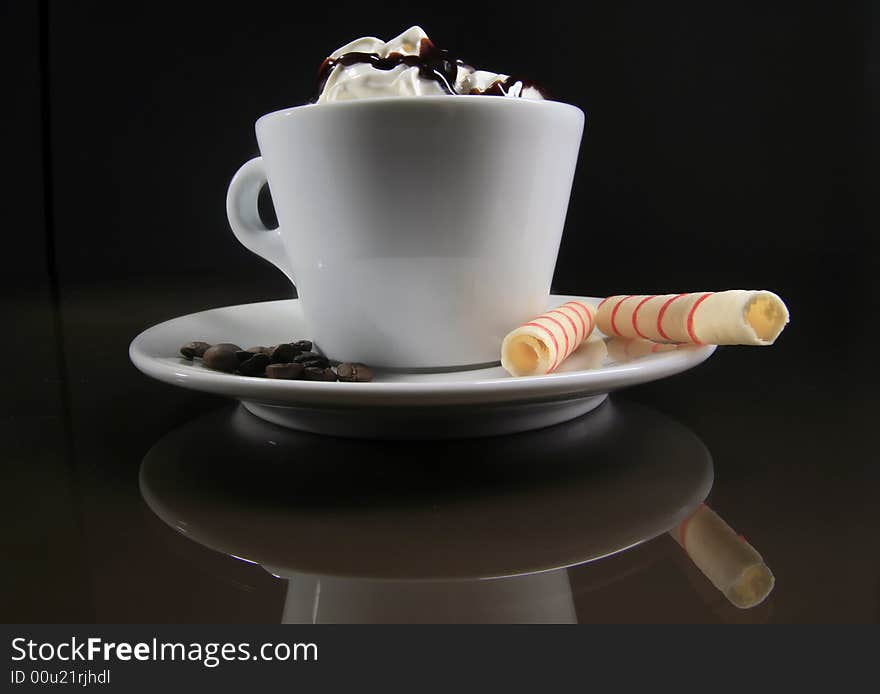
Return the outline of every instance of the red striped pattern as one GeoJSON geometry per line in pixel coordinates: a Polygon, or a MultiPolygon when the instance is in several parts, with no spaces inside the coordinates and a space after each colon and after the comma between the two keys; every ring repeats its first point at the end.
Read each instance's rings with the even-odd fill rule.
{"type": "Polygon", "coordinates": [[[687,296],[687,293],[682,293],[671,298],[666,301],[661,308],[658,314],[657,323],[657,330],[660,336],[667,340],[671,340],[671,338],[667,335],[663,329],[662,324],[663,319],[666,312],[669,307],[673,302],[682,297],[687,296]]]}
{"type": "Polygon", "coordinates": [[[556,361],[553,366],[565,359],[569,354],[571,350],[568,335],[563,326],[560,322],[546,313],[537,320],[543,319],[551,321],[553,323],[562,331],[565,342],[565,348],[562,354],[557,353],[556,361]]]}
{"type": "Polygon", "coordinates": [[[585,338],[592,333],[594,320],[591,311],[584,305],[576,301],[571,301],[564,305],[570,305],[576,312],[581,317],[581,309],[589,322],[589,327],[585,327],[585,338]]]}
{"type": "Polygon", "coordinates": [[[557,314],[563,316],[568,322],[571,326],[573,331],[573,344],[577,345],[581,342],[578,339],[578,329],[571,317],[566,312],[562,311],[560,306],[560,308],[554,309],[547,312],[549,314],[557,314]]]}
{"type": "Polygon", "coordinates": [[[706,293],[697,300],[691,308],[688,314],[686,326],[688,334],[694,344],[701,345],[702,343],[697,337],[694,331],[694,315],[700,304],[713,294],[713,292],[706,293]]]}
{"type": "Polygon", "coordinates": [[[588,333],[586,323],[580,313],[570,302],[559,307],[560,310],[567,309],[576,317],[581,326],[582,331],[579,343],[586,339],[588,333]]]}
{"type": "Polygon", "coordinates": [[[638,313],[642,306],[648,301],[655,297],[657,295],[651,295],[642,299],[637,306],[634,311],[632,315],[632,325],[636,334],[644,339],[650,339],[649,337],[641,332],[638,326],[637,319],[638,313]]]}
{"type": "Polygon", "coordinates": [[[621,306],[627,299],[632,298],[633,295],[628,295],[620,299],[614,307],[611,314],[611,318],[610,322],[612,330],[616,335],[623,337],[623,336],[620,332],[616,326],[616,317],[619,310],[621,306]]]}
{"type": "Polygon", "coordinates": [[[562,305],[569,308],[576,314],[584,329],[583,340],[584,340],[591,334],[593,326],[593,318],[589,309],[585,306],[576,301],[572,301],[562,305]],[[584,315],[589,322],[589,327],[585,320],[584,315]]]}

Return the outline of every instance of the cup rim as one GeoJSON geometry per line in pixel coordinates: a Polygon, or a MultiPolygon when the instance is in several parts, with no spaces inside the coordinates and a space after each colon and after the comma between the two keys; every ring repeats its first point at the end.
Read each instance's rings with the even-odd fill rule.
{"type": "Polygon", "coordinates": [[[582,109],[574,105],[558,101],[517,98],[489,95],[467,95],[384,96],[371,97],[324,103],[311,103],[281,109],[264,114],[257,119],[255,125],[259,127],[261,123],[283,119],[307,111],[350,108],[362,108],[368,105],[383,108],[391,108],[404,104],[418,104],[435,103],[450,104],[455,103],[460,106],[467,103],[488,105],[489,108],[519,108],[556,109],[579,115],[586,121],[586,114],[582,109]],[[511,106],[500,106],[507,103],[511,106]]]}

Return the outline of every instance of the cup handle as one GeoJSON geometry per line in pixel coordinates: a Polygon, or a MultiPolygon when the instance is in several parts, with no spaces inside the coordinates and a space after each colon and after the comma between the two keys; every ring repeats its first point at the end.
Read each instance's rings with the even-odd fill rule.
{"type": "Polygon", "coordinates": [[[256,157],[242,165],[231,180],[227,193],[226,208],[229,223],[235,236],[247,249],[278,267],[290,280],[294,282],[292,270],[281,236],[281,228],[268,229],[259,217],[257,201],[260,189],[268,182],[262,157],[256,157]]]}

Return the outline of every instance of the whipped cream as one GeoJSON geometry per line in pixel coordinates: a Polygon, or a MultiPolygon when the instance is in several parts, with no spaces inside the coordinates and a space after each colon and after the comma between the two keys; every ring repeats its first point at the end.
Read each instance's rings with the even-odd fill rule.
{"type": "Polygon", "coordinates": [[[387,42],[374,37],[365,37],[354,40],[331,53],[321,66],[319,103],[376,97],[482,94],[541,100],[545,98],[540,88],[524,80],[504,74],[475,69],[434,46],[422,28],[414,26],[387,42]]]}

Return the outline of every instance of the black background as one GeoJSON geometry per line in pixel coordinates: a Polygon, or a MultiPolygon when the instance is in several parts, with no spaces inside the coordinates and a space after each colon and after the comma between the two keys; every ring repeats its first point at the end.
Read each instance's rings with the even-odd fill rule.
{"type": "MultiPolygon", "coordinates": [[[[257,152],[252,123],[263,113],[304,102],[314,94],[316,70],[324,55],[351,38],[367,34],[389,37],[418,21],[439,44],[483,67],[527,75],[547,85],[556,97],[584,108],[588,122],[554,285],[560,291],[597,294],[743,286],[775,288],[793,303],[818,284],[858,283],[867,276],[868,250],[863,211],[866,181],[865,49],[871,26],[868,6],[857,3],[544,3],[519,10],[497,3],[469,2],[466,7],[341,1],[332,3],[10,2],[6,4],[6,64],[11,82],[8,164],[14,162],[10,252],[5,253],[5,276],[33,274],[32,257],[42,260],[40,117],[48,115],[51,236],[62,283],[162,273],[268,274],[265,264],[239,247],[225,224],[224,191],[237,166],[257,152]],[[39,93],[41,56],[47,88],[42,108],[39,93]],[[40,55],[40,10],[46,31],[40,55]]],[[[278,292],[287,291],[279,274],[278,292]]]]}
{"type": "MultiPolygon", "coordinates": [[[[313,94],[317,69],[324,55],[356,36],[389,37],[418,22],[436,42],[484,68],[529,76],[587,113],[587,126],[554,284],[556,291],[596,295],[762,287],[779,292],[790,306],[793,321],[772,350],[726,349],[693,373],[630,390],[623,396],[653,406],[691,428],[711,450],[717,468],[713,507],[758,545],[780,578],[776,601],[764,611],[721,621],[878,621],[880,593],[874,545],[877,536],[876,397],[876,225],[877,9],[869,2],[661,3],[420,4],[396,2],[125,3],[6,0],[2,6],[3,244],[0,267],[5,338],[0,344],[5,397],[0,405],[4,469],[2,554],[14,568],[0,577],[6,621],[241,621],[275,619],[281,590],[258,569],[211,556],[224,580],[215,582],[172,557],[208,551],[170,533],[140,503],[136,476],[142,457],[165,433],[224,401],[149,381],[129,364],[126,346],[138,332],[161,320],[205,308],[292,295],[282,274],[237,244],[224,218],[225,187],[239,165],[257,153],[252,123],[265,112],[306,102],[313,94]]],[[[679,585],[673,601],[648,575],[620,590],[600,619],[716,620],[679,585]]]]}

